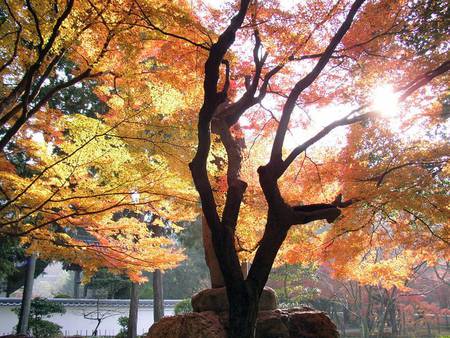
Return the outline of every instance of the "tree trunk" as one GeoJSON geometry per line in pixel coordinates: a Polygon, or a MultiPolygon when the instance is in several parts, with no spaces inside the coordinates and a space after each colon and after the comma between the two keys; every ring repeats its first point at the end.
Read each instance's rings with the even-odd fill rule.
{"type": "MultiPolygon", "coordinates": [[[[367,327],[367,336],[369,337],[374,325],[373,310],[372,311],[374,303],[373,305],[372,287],[369,286],[364,288],[367,294],[367,305],[365,315],[365,324],[367,327]]],[[[361,299],[361,307],[363,306],[362,301],[361,299]]]]}
{"type": "Polygon", "coordinates": [[[137,327],[138,313],[139,299],[138,284],[133,282],[131,283],[130,300],[130,304],[128,321],[127,338],[136,338],[137,336],[137,327]]]}
{"type": "Polygon", "coordinates": [[[399,330],[397,318],[397,308],[394,300],[393,300],[390,305],[389,310],[390,323],[392,330],[392,335],[395,336],[399,335],[399,330]]]}
{"type": "Polygon", "coordinates": [[[73,298],[76,299],[80,298],[80,294],[81,276],[81,270],[77,269],[75,269],[74,272],[74,285],[73,298]]]}
{"type": "Polygon", "coordinates": [[[223,277],[217,257],[214,250],[212,239],[211,231],[208,225],[204,216],[202,216],[202,225],[203,243],[205,254],[205,259],[208,269],[210,273],[211,284],[212,288],[217,288],[225,286],[225,283],[223,277]]]}
{"type": "MultiPolygon", "coordinates": [[[[8,296],[17,290],[24,286],[26,278],[27,269],[27,265],[24,265],[15,269],[13,273],[7,277],[6,281],[7,283],[6,288],[6,292],[8,296]]],[[[37,278],[45,269],[49,263],[43,260],[37,259],[35,265],[34,278],[37,278]]]]}
{"type": "Polygon", "coordinates": [[[406,331],[406,316],[404,311],[399,312],[400,324],[399,330],[400,335],[405,335],[406,331]]]}
{"type": "MultiPolygon", "coordinates": [[[[258,250],[257,251],[246,280],[239,281],[237,278],[232,282],[227,282],[227,294],[230,307],[230,319],[229,338],[255,338],[256,322],[260,297],[267,280],[278,250],[286,237],[287,231],[283,231],[284,228],[274,225],[279,223],[273,216],[269,214],[269,220],[258,250]]],[[[220,256],[218,261],[225,259],[228,251],[224,250],[223,252],[217,250],[216,254],[220,256]]],[[[215,241],[219,241],[220,238],[213,238],[216,249],[221,247],[215,241]]]]}
{"type": "Polygon", "coordinates": [[[96,336],[94,337],[98,336],[98,329],[101,323],[101,319],[97,319],[97,324],[95,328],[92,333],[92,336],[96,336]]]}
{"type": "Polygon", "coordinates": [[[384,329],[386,321],[388,310],[389,312],[389,308],[390,304],[389,299],[386,299],[384,305],[384,310],[382,307],[381,312],[381,314],[379,318],[378,333],[378,338],[383,338],[384,334],[384,329]]]}
{"type": "Polygon", "coordinates": [[[17,333],[21,335],[26,335],[28,331],[28,327],[31,305],[33,287],[35,267],[36,267],[36,258],[37,258],[36,254],[32,254],[27,260],[27,272],[25,278],[25,282],[20,311],[19,317],[19,321],[17,327],[17,333]]]}
{"type": "MultiPolygon", "coordinates": [[[[348,314],[347,315],[348,311],[345,307],[346,306],[342,306],[342,319],[341,324],[342,336],[345,337],[346,337],[346,325],[348,314]]],[[[337,304],[332,304],[331,307],[332,307],[334,312],[335,312],[335,320],[339,323],[340,320],[339,315],[338,313],[339,309],[336,305],[337,304]]]]}
{"type": "Polygon", "coordinates": [[[258,310],[259,300],[259,296],[249,294],[244,287],[239,288],[227,288],[228,299],[230,306],[230,318],[229,337],[238,338],[254,338],[256,329],[256,321],[258,310]]]}
{"type": "Polygon", "coordinates": [[[369,328],[368,324],[367,319],[366,317],[361,317],[361,337],[364,338],[369,338],[369,328]]]}
{"type": "Polygon", "coordinates": [[[161,270],[158,269],[154,271],[153,276],[153,282],[154,304],[154,322],[158,322],[164,315],[164,300],[163,296],[162,275],[161,270]]]}

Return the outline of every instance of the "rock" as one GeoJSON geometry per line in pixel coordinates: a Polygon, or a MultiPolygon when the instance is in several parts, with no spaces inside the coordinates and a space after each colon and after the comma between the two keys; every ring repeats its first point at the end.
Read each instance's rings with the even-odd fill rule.
{"type": "MultiPolygon", "coordinates": [[[[225,287],[215,288],[203,290],[193,296],[191,301],[194,312],[213,311],[218,313],[228,311],[229,306],[227,297],[225,287]]],[[[259,311],[274,310],[277,308],[277,298],[274,290],[268,287],[265,287],[261,295],[259,306],[259,311]]]]}
{"type": "Polygon", "coordinates": [[[216,313],[209,311],[207,312],[195,313],[191,313],[170,317],[165,317],[153,325],[150,329],[147,335],[147,338],[215,338],[227,338],[225,330],[221,324],[219,318],[216,313]]]}
{"type": "MultiPolygon", "coordinates": [[[[256,338],[338,338],[339,334],[335,326],[325,313],[309,308],[305,307],[285,310],[275,309],[277,310],[260,311],[258,315],[256,331],[256,338]]],[[[219,313],[211,311],[193,313],[171,317],[165,317],[157,323],[152,326],[146,338],[227,338],[228,320],[228,314],[225,312],[219,313]]]]}
{"type": "Polygon", "coordinates": [[[256,338],[290,338],[288,325],[289,321],[288,316],[285,316],[279,309],[274,311],[263,311],[259,312],[257,320],[256,338]]]}
{"type": "Polygon", "coordinates": [[[326,314],[320,311],[316,311],[309,308],[304,309],[294,309],[288,310],[289,314],[289,337],[308,338],[338,338],[339,334],[335,325],[326,314]]]}

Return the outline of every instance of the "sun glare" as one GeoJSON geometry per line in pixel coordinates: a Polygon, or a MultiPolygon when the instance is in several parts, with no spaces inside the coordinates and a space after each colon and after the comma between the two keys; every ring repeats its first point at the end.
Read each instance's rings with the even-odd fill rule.
{"type": "Polygon", "coordinates": [[[399,114],[398,96],[393,89],[392,85],[386,84],[377,86],[372,93],[372,106],[375,111],[381,115],[385,117],[393,117],[399,114]]]}

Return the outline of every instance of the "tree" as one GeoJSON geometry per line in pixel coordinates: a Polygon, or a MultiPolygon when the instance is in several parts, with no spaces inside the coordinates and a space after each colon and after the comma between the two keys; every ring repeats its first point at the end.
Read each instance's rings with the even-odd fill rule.
{"type": "Polygon", "coordinates": [[[202,241],[202,228],[200,218],[192,222],[182,224],[183,230],[176,234],[177,243],[184,251],[187,258],[174,269],[165,272],[163,282],[164,293],[168,299],[182,299],[189,298],[194,294],[206,288],[210,287],[210,282],[207,267],[205,263],[204,251],[202,241]]]}
{"type": "Polygon", "coordinates": [[[137,334],[138,309],[139,303],[139,287],[137,283],[132,283],[131,285],[130,296],[130,301],[129,316],[127,322],[127,337],[130,338],[136,338],[137,334]]]}
{"type": "MultiPolygon", "coordinates": [[[[284,197],[282,177],[292,166],[297,157],[302,154],[306,157],[306,151],[339,126],[366,123],[376,117],[363,90],[368,86],[354,77],[359,73],[358,66],[363,66],[361,81],[373,81],[376,77],[375,69],[389,71],[410,65],[424,75],[418,75],[404,68],[391,77],[391,81],[403,82],[399,87],[400,101],[404,101],[417,90],[448,70],[450,66],[444,55],[433,54],[433,60],[416,58],[413,50],[392,38],[402,32],[398,30],[407,20],[408,8],[400,3],[375,2],[366,4],[362,1],[330,3],[322,2],[316,6],[313,17],[306,15],[311,10],[307,4],[297,6],[295,16],[277,7],[277,12],[264,2],[253,2],[242,0],[231,20],[210,48],[204,71],[204,99],[199,114],[197,152],[190,166],[195,185],[201,199],[203,212],[212,234],[212,241],[226,287],[230,308],[230,338],[253,337],[259,298],[278,251],[286,238],[291,227],[321,220],[332,223],[340,218],[341,209],[351,206],[365,212],[364,202],[356,199],[344,200],[338,189],[337,196],[326,203],[294,204],[284,197]],[[280,112],[275,116],[275,133],[268,161],[256,170],[267,208],[266,224],[247,278],[242,275],[235,243],[235,233],[241,206],[247,186],[241,175],[243,154],[242,135],[237,124],[248,109],[261,102],[270,90],[285,98],[278,106],[280,112]],[[321,105],[330,102],[345,102],[345,97],[358,107],[316,132],[302,144],[282,155],[293,111],[297,104],[311,99],[321,101],[321,105]],[[246,69],[253,73],[240,82],[241,95],[238,99],[232,91],[232,80],[229,51],[240,29],[244,38],[253,36],[253,69],[246,69]],[[216,178],[208,165],[213,133],[217,134],[226,152],[226,177],[223,190],[212,189],[211,177],[216,178]],[[275,75],[282,77],[283,71],[290,71],[291,77],[301,78],[293,83],[289,81],[271,86],[271,80],[275,75]],[[276,30],[285,32],[278,40],[271,33],[275,25],[292,21],[288,33],[277,25],[276,30]],[[379,54],[399,52],[405,52],[405,58],[398,62],[383,58],[379,54]],[[318,60],[300,69],[288,67],[290,61],[318,60]],[[261,47],[265,37],[269,48],[265,52],[261,47]],[[301,24],[312,29],[294,30],[301,24]],[[221,65],[225,66],[225,75],[221,76],[221,65]],[[357,88],[351,97],[350,88],[357,88]],[[273,13],[278,13],[276,24],[273,13]],[[332,67],[343,68],[334,72],[332,67]],[[276,56],[269,55],[278,52],[276,56]]],[[[349,147],[355,147],[351,154],[358,155],[357,143],[349,137],[349,147]]],[[[296,201],[312,199],[305,191],[305,196],[298,196],[296,201]]],[[[299,244],[307,253],[309,240],[299,244]]],[[[258,128],[258,121],[250,121],[249,128],[258,128]]],[[[307,126],[300,127],[299,131],[306,131],[307,126]]]]}
{"type": "Polygon", "coordinates": [[[109,299],[128,299],[130,290],[130,281],[126,276],[113,274],[105,269],[101,269],[96,272],[85,286],[93,291],[94,297],[100,299],[104,298],[109,299]]]}
{"type": "MultiPolygon", "coordinates": [[[[397,243],[412,249],[408,257],[414,257],[414,247],[420,248],[420,258],[435,264],[448,254],[447,209],[438,207],[446,204],[445,188],[448,183],[448,160],[437,123],[445,114],[445,81],[440,76],[449,70],[442,5],[431,6],[429,1],[338,1],[302,2],[289,9],[275,1],[246,1],[225,5],[222,11],[198,11],[182,2],[134,1],[44,3],[38,6],[28,1],[24,6],[1,5],[8,31],[2,78],[4,97],[0,118],[5,121],[5,133],[1,142],[5,160],[1,161],[3,198],[0,229],[8,236],[21,236],[41,244],[51,241],[52,246],[40,251],[54,254],[64,247],[81,249],[62,253],[79,265],[87,253],[103,259],[85,267],[95,271],[98,265],[116,263],[139,280],[140,274],[130,263],[142,262],[122,252],[113,254],[108,250],[126,247],[142,258],[142,245],[157,246],[138,224],[112,221],[110,209],[151,204],[154,213],[173,220],[192,212],[192,190],[187,183],[185,163],[193,153],[191,124],[201,96],[198,75],[203,74],[203,101],[199,113],[196,151],[190,167],[212,242],[204,246],[214,249],[227,290],[230,306],[230,337],[253,337],[259,297],[279,250],[290,262],[324,259],[332,255],[339,273],[349,272],[375,237],[377,248],[370,252],[375,272],[393,272],[397,243]],[[45,80],[54,72],[60,50],[67,46],[69,58],[76,66],[61,86],[74,85],[82,74],[96,79],[95,93],[110,107],[106,118],[99,121],[82,115],[60,117],[59,111],[42,108],[61,88],[45,80]],[[387,121],[379,122],[369,93],[379,82],[392,82],[404,107],[399,119],[402,129],[397,133],[387,121]],[[29,151],[24,154],[34,177],[16,178],[9,152],[15,152],[15,143],[29,151]],[[394,137],[423,121],[435,135],[411,140],[394,137]],[[75,242],[69,233],[82,227],[101,244],[97,247],[75,242]],[[327,147],[325,141],[338,127],[349,126],[341,148],[327,147]],[[240,260],[254,260],[247,277],[240,270],[240,260]],[[48,116],[58,117],[59,129],[46,122],[48,116]],[[33,142],[32,136],[40,131],[45,143],[33,142]],[[318,129],[316,116],[331,118],[318,129]],[[402,158],[402,148],[388,151],[393,144],[409,147],[402,158]],[[48,84],[52,85],[42,99],[36,94],[48,84]],[[253,141],[262,145],[257,154],[252,153],[253,141]],[[423,250],[434,243],[438,245],[429,255],[423,250]],[[59,40],[61,26],[69,40],[59,40]],[[135,231],[145,240],[136,245],[135,231]],[[418,245],[408,240],[418,233],[418,245]],[[30,86],[35,75],[37,91],[30,86]],[[206,60],[203,73],[197,67],[206,60]],[[149,183],[148,176],[161,178],[149,183]],[[393,245],[381,247],[386,239],[393,245]],[[56,154],[47,153],[49,144],[56,154]],[[71,17],[71,26],[62,24],[71,17]],[[407,115],[408,107],[417,106],[407,115]],[[421,177],[416,183],[413,173],[421,177]],[[347,263],[345,255],[354,258],[347,263]]],[[[402,278],[409,273],[407,268],[401,270],[402,278]]],[[[160,262],[161,256],[153,257],[152,263],[160,262]]],[[[402,258],[406,266],[413,261],[402,258]]]]}
{"type": "MultiPolygon", "coordinates": [[[[98,79],[119,82],[128,75],[139,76],[149,74],[149,67],[158,67],[151,55],[147,55],[145,62],[140,64],[143,55],[135,50],[148,41],[161,40],[161,29],[153,22],[167,21],[176,29],[180,24],[196,26],[186,13],[185,5],[168,4],[171,15],[167,15],[167,8],[151,1],[113,1],[109,2],[95,1],[29,1],[21,4],[5,1],[1,5],[2,30],[6,33],[2,36],[4,51],[1,56],[0,73],[2,81],[0,107],[0,116],[3,133],[0,140],[2,152],[8,143],[27,122],[39,112],[45,109],[47,103],[58,106],[54,99],[63,97],[67,89],[75,85],[90,86],[98,79]],[[122,58],[127,58],[128,66],[135,61],[139,62],[132,72],[123,68],[123,64],[115,62],[122,58]],[[62,62],[69,72],[58,76],[58,71],[63,67],[62,62]]],[[[67,102],[61,106],[70,107],[67,102]]],[[[163,43],[157,47],[164,47],[163,43]]]]}
{"type": "Polygon", "coordinates": [[[19,316],[19,321],[17,327],[17,334],[27,334],[29,327],[29,321],[31,313],[32,295],[34,279],[35,269],[37,259],[36,254],[32,254],[28,258],[26,263],[27,267],[25,279],[24,284],[24,288],[19,316]]]}
{"type": "MultiPolygon", "coordinates": [[[[193,190],[182,175],[174,175],[170,169],[177,166],[191,156],[189,142],[177,144],[170,141],[171,134],[183,130],[182,126],[172,128],[170,121],[177,119],[188,122],[189,118],[176,116],[184,100],[177,70],[169,69],[171,57],[164,57],[170,49],[185,50],[182,44],[166,43],[164,32],[154,23],[167,22],[184,25],[193,23],[182,4],[169,4],[170,15],[160,2],[144,1],[112,1],[69,1],[27,1],[24,6],[6,1],[1,5],[5,44],[0,73],[2,79],[0,116],[2,125],[0,145],[2,153],[0,236],[4,238],[18,237],[30,252],[49,259],[58,258],[82,267],[88,279],[102,266],[118,274],[127,273],[134,282],[145,280],[141,272],[171,268],[184,258],[180,251],[169,248],[171,241],[165,238],[156,238],[141,220],[114,220],[114,213],[124,208],[157,212],[168,219],[189,219],[195,206],[189,198],[193,190]],[[173,153],[173,147],[186,153],[173,153]],[[173,206],[177,199],[185,201],[173,206]]],[[[188,92],[196,91],[196,81],[192,83],[188,92]]],[[[184,177],[189,177],[186,165],[184,177]]],[[[186,138],[193,134],[187,129],[186,138]]]]}
{"type": "MultiPolygon", "coordinates": [[[[124,268],[138,279],[143,266],[153,260],[142,257],[143,250],[151,250],[169,243],[165,240],[150,240],[154,244],[137,242],[143,236],[120,237],[128,225],[100,227],[111,221],[111,214],[124,207],[139,209],[151,203],[153,209],[168,218],[175,219],[178,214],[188,219],[193,203],[189,199],[191,188],[186,179],[168,169],[178,166],[190,156],[189,143],[178,145],[168,141],[172,131],[170,123],[184,98],[172,83],[180,83],[175,76],[164,78],[167,73],[176,74],[172,69],[167,70],[168,60],[161,57],[169,49],[181,46],[166,46],[165,37],[152,24],[152,20],[164,18],[167,14],[150,1],[122,3],[118,4],[99,2],[65,2],[57,3],[28,1],[24,7],[6,2],[1,5],[8,42],[1,74],[3,81],[3,109],[0,113],[5,133],[3,137],[2,176],[1,237],[20,237],[30,246],[28,250],[40,251],[50,259],[61,254],[67,262],[75,259],[90,275],[101,265],[122,273],[124,268]],[[184,206],[170,207],[169,199],[161,199],[169,195],[184,201],[184,206]],[[173,147],[186,150],[186,154],[173,154],[173,147]],[[134,273],[125,267],[129,262],[136,267],[134,273]],[[123,42],[131,37],[135,40],[125,48],[123,42]],[[34,78],[38,78],[30,89],[26,85],[34,78]],[[116,61],[126,57],[129,62],[125,64],[116,61]],[[29,44],[22,45],[23,39],[28,39],[29,44]],[[55,124],[49,124],[48,119],[55,119],[55,124]],[[101,40],[105,42],[99,47],[96,43],[101,40]],[[134,91],[139,91],[140,97],[133,95],[134,91]],[[134,86],[128,85],[139,78],[134,86]],[[14,76],[21,80],[12,82],[14,76]]],[[[169,22],[190,22],[182,7],[172,6],[171,13],[180,13],[169,22]]],[[[176,262],[182,256],[166,256],[164,260],[176,262]]],[[[160,256],[158,265],[162,268],[167,267],[160,256]]]]}
{"type": "Polygon", "coordinates": [[[317,267],[310,265],[305,266],[298,264],[291,265],[289,264],[285,264],[279,267],[278,267],[271,272],[270,280],[277,293],[280,302],[286,305],[297,304],[304,304],[315,298],[318,292],[316,288],[312,286],[312,283],[316,278],[317,267]]]}
{"type": "Polygon", "coordinates": [[[110,317],[116,316],[121,313],[119,313],[113,310],[102,310],[100,306],[100,302],[98,298],[97,301],[96,309],[92,311],[87,312],[83,312],[83,317],[86,319],[90,320],[97,321],[97,324],[95,328],[92,333],[92,336],[97,336],[98,334],[98,329],[102,322],[104,320],[110,317]]]}

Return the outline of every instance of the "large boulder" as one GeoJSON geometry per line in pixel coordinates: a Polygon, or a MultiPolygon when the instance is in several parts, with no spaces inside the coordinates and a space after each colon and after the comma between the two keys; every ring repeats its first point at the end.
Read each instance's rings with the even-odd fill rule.
{"type": "Polygon", "coordinates": [[[226,333],[217,315],[213,312],[191,313],[169,317],[165,317],[153,325],[152,325],[146,337],[159,338],[227,338],[226,333]]]}
{"type": "MultiPolygon", "coordinates": [[[[213,311],[218,313],[228,311],[229,307],[225,286],[220,288],[215,288],[203,290],[193,296],[191,300],[192,305],[194,312],[213,311]]],[[[277,298],[274,290],[266,286],[261,294],[259,306],[259,311],[274,310],[277,308],[277,298]]]]}
{"type": "MultiPolygon", "coordinates": [[[[339,337],[336,327],[325,313],[310,308],[304,307],[285,310],[276,309],[278,310],[260,311],[258,315],[256,333],[256,338],[335,338],[339,337]]],[[[193,313],[164,318],[150,328],[147,338],[227,338],[227,330],[229,326],[228,319],[228,314],[225,312],[219,313],[209,311],[205,312],[193,313]]]]}
{"type": "Polygon", "coordinates": [[[332,338],[336,338],[340,336],[335,325],[325,313],[309,309],[305,311],[295,309],[291,309],[289,315],[289,329],[290,337],[313,338],[323,338],[327,337],[332,338]]]}

